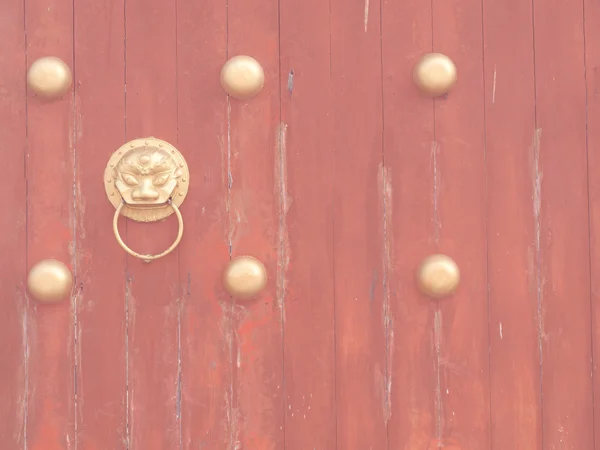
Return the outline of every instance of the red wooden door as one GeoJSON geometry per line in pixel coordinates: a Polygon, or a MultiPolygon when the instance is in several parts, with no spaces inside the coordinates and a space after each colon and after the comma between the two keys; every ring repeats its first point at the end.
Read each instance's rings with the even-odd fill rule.
{"type": "MultiPolygon", "coordinates": [[[[448,0],[442,2],[351,0],[242,1],[74,0],[1,0],[0,5],[0,150],[6,163],[1,190],[0,449],[61,450],[243,449],[254,450],[483,450],[598,450],[600,379],[596,371],[600,334],[598,296],[600,204],[600,128],[600,3],[592,1],[448,0]],[[129,140],[149,136],[169,141],[184,155],[190,170],[190,188],[181,210],[186,225],[183,239],[174,252],[148,264],[123,252],[112,231],[114,208],[106,198],[102,173],[112,153],[129,140]],[[432,50],[450,56],[458,68],[458,81],[448,96],[431,100],[419,94],[410,77],[416,60],[432,50]],[[452,297],[432,301],[418,291],[414,274],[424,257],[438,252],[452,256],[461,270],[461,285],[452,297]],[[28,270],[49,257],[66,263],[75,278],[70,300],[51,304],[37,302],[27,290],[28,270]],[[265,69],[265,88],[247,102],[228,97],[219,84],[219,73],[227,59],[239,54],[252,55],[265,69]],[[239,255],[251,255],[265,264],[269,283],[258,299],[250,301],[231,299],[221,284],[227,262],[239,255]],[[60,57],[72,70],[72,89],[59,99],[43,100],[27,88],[26,73],[33,62],[43,56],[60,57]]],[[[120,222],[124,240],[139,252],[161,252],[177,235],[175,219],[155,223],[120,222]]]]}

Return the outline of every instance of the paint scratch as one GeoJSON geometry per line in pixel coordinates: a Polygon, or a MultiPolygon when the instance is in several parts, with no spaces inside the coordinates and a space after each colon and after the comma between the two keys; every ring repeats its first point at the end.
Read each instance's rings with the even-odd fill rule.
{"type": "Polygon", "coordinates": [[[23,383],[24,387],[20,394],[18,403],[20,407],[17,412],[17,416],[20,424],[18,428],[13,431],[17,434],[15,441],[23,441],[23,450],[27,450],[27,439],[29,388],[29,357],[28,334],[28,312],[27,307],[28,301],[27,294],[20,288],[16,293],[17,300],[16,305],[22,318],[21,327],[21,335],[23,352],[22,369],[23,383]]]}
{"type": "Polygon", "coordinates": [[[536,231],[535,235],[536,243],[536,250],[539,250],[540,228],[539,222],[541,205],[541,186],[543,175],[540,169],[540,147],[541,129],[537,129],[534,134],[531,149],[531,163],[533,190],[533,211],[534,219],[536,222],[536,231]]]}
{"type": "Polygon", "coordinates": [[[287,191],[287,153],[286,144],[287,124],[281,123],[277,132],[276,140],[275,181],[275,194],[278,201],[278,213],[279,221],[278,244],[277,269],[277,280],[276,293],[278,305],[280,309],[282,322],[285,322],[285,305],[286,275],[290,258],[288,233],[286,219],[292,200],[287,191]]]}
{"type": "Polygon", "coordinates": [[[127,449],[131,448],[132,442],[131,437],[133,433],[134,424],[133,419],[133,391],[130,373],[131,367],[130,356],[131,341],[132,335],[131,331],[135,321],[135,300],[132,294],[132,289],[133,277],[129,274],[126,279],[125,292],[125,319],[126,323],[125,334],[125,375],[126,397],[125,401],[126,405],[126,412],[125,435],[124,439],[127,449]]]}
{"type": "Polygon", "coordinates": [[[227,100],[227,129],[225,161],[226,165],[226,179],[227,193],[226,200],[227,226],[227,243],[229,247],[229,252],[231,257],[232,252],[234,228],[235,228],[232,219],[231,191],[233,184],[232,166],[231,137],[231,103],[228,95],[227,100]]]}
{"type": "Polygon", "coordinates": [[[81,100],[74,90],[71,99],[70,121],[72,128],[70,132],[70,142],[72,162],[72,203],[70,213],[70,225],[72,238],[69,245],[71,253],[70,258],[75,281],[71,294],[71,302],[72,332],[69,344],[73,353],[73,370],[72,374],[73,392],[73,405],[76,419],[73,423],[73,440],[75,450],[78,448],[79,406],[81,386],[80,382],[82,378],[80,371],[81,363],[81,346],[79,316],[79,309],[82,301],[81,296],[83,289],[83,284],[79,277],[79,233],[81,229],[84,238],[84,228],[81,219],[85,208],[82,203],[81,207],[82,211],[79,210],[79,200],[83,201],[80,190],[77,150],[78,138],[82,137],[81,130],[82,116],[81,100]]]}
{"type": "Polygon", "coordinates": [[[538,348],[540,359],[540,375],[543,380],[543,341],[545,337],[543,315],[543,285],[544,283],[541,264],[541,223],[540,216],[541,210],[542,184],[543,174],[540,165],[540,144],[542,129],[539,128],[534,130],[531,148],[530,149],[530,159],[532,186],[533,220],[534,218],[535,274],[536,281],[537,303],[538,335],[538,348]]]}
{"type": "Polygon", "coordinates": [[[231,397],[226,392],[224,401],[226,408],[227,421],[230,425],[230,450],[236,450],[241,449],[241,443],[239,439],[238,424],[239,416],[237,408],[233,407],[231,397]]]}
{"type": "Polygon", "coordinates": [[[435,403],[437,415],[436,426],[436,437],[438,444],[438,448],[442,448],[443,436],[443,424],[442,413],[443,409],[441,387],[441,366],[442,362],[441,353],[442,319],[441,310],[440,312],[439,308],[435,311],[434,318],[434,344],[436,367],[435,403]]]}
{"type": "Polygon", "coordinates": [[[433,140],[431,148],[431,154],[430,158],[433,172],[433,182],[432,203],[433,215],[432,219],[434,228],[433,232],[435,245],[438,246],[441,227],[440,219],[438,213],[438,208],[440,188],[440,179],[438,167],[438,160],[440,149],[439,144],[433,140]]]}
{"type": "Polygon", "coordinates": [[[493,81],[492,94],[492,104],[496,103],[495,102],[496,90],[496,83],[497,75],[496,64],[494,67],[493,81]]]}
{"type": "Polygon", "coordinates": [[[182,322],[182,316],[184,312],[184,299],[180,297],[177,301],[177,369],[176,392],[176,422],[178,425],[179,449],[183,448],[183,437],[182,414],[182,353],[181,344],[182,322]]]}
{"type": "Polygon", "coordinates": [[[294,71],[292,67],[288,75],[288,91],[291,95],[293,91],[294,81],[294,71]]]}
{"type": "MultiPolygon", "coordinates": [[[[228,246],[230,257],[233,253],[233,249],[239,237],[244,231],[244,227],[247,223],[247,220],[244,208],[244,197],[239,191],[235,192],[233,187],[236,181],[234,180],[233,173],[239,154],[232,144],[231,113],[231,103],[229,97],[227,97],[227,129],[222,129],[218,141],[221,152],[221,180],[223,188],[227,193],[224,199],[224,212],[222,220],[224,237],[225,241],[228,246]]],[[[204,176],[210,176],[210,173],[204,176]]]]}
{"type": "Polygon", "coordinates": [[[368,30],[369,10],[369,0],[365,0],[364,9],[364,31],[367,32],[368,30]]]}
{"type": "Polygon", "coordinates": [[[239,411],[237,407],[237,400],[238,394],[235,383],[236,371],[233,361],[235,353],[240,358],[237,333],[234,329],[234,307],[232,303],[228,302],[220,303],[221,309],[221,316],[220,331],[225,341],[229,354],[230,383],[228,392],[226,392],[224,401],[227,419],[226,424],[226,430],[229,435],[229,449],[234,450],[238,449],[240,445],[239,438],[239,411]]]}
{"type": "Polygon", "coordinates": [[[384,414],[385,422],[388,423],[392,413],[391,404],[392,374],[392,363],[394,348],[394,328],[394,323],[393,316],[390,309],[390,293],[389,278],[393,268],[393,247],[392,240],[393,234],[392,215],[393,197],[391,175],[390,170],[381,163],[379,167],[378,176],[378,185],[380,194],[383,214],[382,226],[383,238],[383,274],[382,278],[383,296],[383,322],[385,333],[385,348],[386,346],[385,361],[384,414]]]}
{"type": "MultiPolygon", "coordinates": [[[[235,450],[241,448],[239,436],[240,431],[238,402],[239,394],[237,379],[237,364],[234,364],[234,355],[238,355],[235,359],[241,361],[238,336],[235,326],[235,304],[230,297],[228,302],[220,303],[222,312],[221,333],[226,343],[229,354],[229,372],[230,377],[229,392],[225,393],[225,403],[227,419],[225,424],[226,430],[229,435],[229,450],[235,450]]],[[[225,227],[226,239],[229,251],[229,258],[233,256],[233,247],[241,220],[240,205],[234,203],[236,199],[233,194],[232,190],[234,182],[232,170],[234,163],[235,153],[232,149],[231,104],[229,96],[227,96],[227,120],[226,139],[221,138],[222,148],[222,183],[226,190],[226,214],[225,227]]]]}
{"type": "MultiPolygon", "coordinates": [[[[434,361],[434,368],[436,377],[435,386],[435,406],[436,416],[435,438],[437,441],[437,448],[443,448],[443,407],[441,387],[441,369],[443,362],[441,354],[442,334],[442,314],[438,304],[434,314],[434,327],[433,334],[434,352],[435,356],[434,361]]],[[[441,224],[438,210],[440,190],[440,174],[438,164],[440,145],[434,140],[431,147],[431,154],[430,158],[431,162],[433,178],[432,195],[432,207],[433,235],[436,251],[438,250],[441,231],[441,224]]]]}

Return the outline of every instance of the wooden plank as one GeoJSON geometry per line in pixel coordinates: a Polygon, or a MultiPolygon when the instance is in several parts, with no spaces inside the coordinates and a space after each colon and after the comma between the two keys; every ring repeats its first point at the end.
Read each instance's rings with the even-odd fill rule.
{"type": "MultiPolygon", "coordinates": [[[[179,283],[178,248],[170,254],[149,264],[128,255],[127,259],[128,369],[128,396],[130,448],[136,450],[174,448],[180,444],[180,422],[178,406],[180,396],[179,371],[179,298],[181,294],[179,283]]],[[[127,0],[125,7],[126,37],[126,140],[153,136],[177,145],[177,96],[176,3],[157,0],[127,0]]],[[[131,248],[142,253],[160,253],[174,241],[177,231],[177,222],[172,215],[163,222],[139,223],[129,220],[120,226],[126,229],[126,241],[131,248]]],[[[180,245],[186,245],[187,233],[180,245]]]]}
{"type": "Polygon", "coordinates": [[[433,101],[421,95],[413,84],[411,75],[415,63],[425,54],[432,50],[431,3],[415,0],[405,2],[388,2],[383,4],[382,20],[384,135],[385,170],[381,181],[385,194],[384,198],[389,222],[385,225],[391,240],[391,258],[393,270],[388,276],[390,289],[390,313],[393,318],[393,337],[390,344],[394,350],[391,362],[391,413],[388,429],[390,449],[437,449],[439,427],[436,365],[435,365],[434,314],[437,304],[419,294],[415,281],[416,269],[423,258],[436,252],[435,193],[437,188],[434,167],[436,146],[434,142],[433,101]]]}
{"type": "Polygon", "coordinates": [[[450,449],[476,450],[490,448],[489,338],[488,325],[486,227],[486,190],[485,167],[482,19],[481,2],[477,0],[453,0],[435,4],[433,10],[433,50],[448,55],[457,66],[459,80],[448,98],[435,99],[435,130],[434,169],[436,174],[435,211],[436,223],[439,234],[439,251],[454,258],[462,272],[460,290],[451,298],[440,301],[434,322],[437,362],[439,372],[438,401],[440,420],[438,426],[439,446],[450,449]]]}
{"type": "Polygon", "coordinates": [[[181,328],[181,394],[182,440],[184,449],[214,449],[233,448],[231,442],[231,426],[233,419],[230,401],[231,387],[231,370],[230,349],[231,339],[229,298],[220,287],[223,268],[229,260],[228,231],[229,224],[226,211],[227,189],[226,155],[227,149],[227,100],[219,82],[219,74],[226,57],[226,1],[213,0],[209,2],[178,2],[177,18],[178,42],[178,142],[190,169],[193,195],[189,195],[181,208],[185,219],[186,244],[180,247],[180,282],[183,287],[183,298],[181,328]]]}
{"type": "Polygon", "coordinates": [[[487,174],[488,250],[491,422],[492,432],[491,448],[519,448],[535,450],[542,450],[542,428],[540,362],[538,335],[538,315],[535,205],[537,152],[535,125],[535,95],[532,23],[532,5],[518,0],[485,0],[483,4],[484,19],[485,65],[486,168],[487,174]]]}
{"type": "Polygon", "coordinates": [[[538,187],[539,216],[536,222],[539,232],[536,236],[539,250],[537,259],[538,321],[542,354],[543,448],[594,448],[593,418],[590,311],[589,225],[586,144],[586,95],[584,53],[583,2],[534,1],[534,9],[537,134],[535,154],[540,155],[534,166],[538,187]]]}
{"type": "Polygon", "coordinates": [[[4,188],[0,193],[0,200],[5,212],[0,218],[0,230],[2,237],[0,264],[3,269],[0,278],[0,302],[2,309],[0,320],[0,353],[2,357],[2,368],[0,375],[0,448],[20,448],[24,446],[27,408],[25,385],[27,365],[25,341],[26,275],[26,183],[23,170],[26,159],[26,79],[25,33],[23,27],[25,10],[23,0],[11,0],[0,3],[0,15],[3,19],[2,36],[0,41],[0,140],[6,164],[6,172],[3,179],[4,188]]]}
{"type": "MultiPolygon", "coordinates": [[[[600,309],[598,305],[599,295],[598,282],[600,275],[600,266],[599,262],[600,252],[600,156],[598,152],[600,148],[600,130],[595,126],[587,126],[588,187],[589,192],[590,236],[591,290],[593,367],[594,436],[600,436],[600,415],[595,411],[600,411],[600,376],[599,372],[600,352],[600,309]]],[[[587,124],[596,124],[600,119],[600,4],[592,1],[584,1],[585,17],[585,53],[587,108],[587,124]]],[[[596,437],[594,449],[600,449],[600,440],[596,437]]]]}
{"type": "MultiPolygon", "coordinates": [[[[73,183],[74,185],[72,95],[71,90],[60,99],[48,101],[27,93],[27,130],[28,142],[26,172],[27,186],[27,264],[29,269],[41,260],[49,258],[57,259],[74,269],[73,247],[75,242],[73,183]]],[[[61,450],[75,443],[75,386],[73,374],[75,365],[74,342],[74,315],[71,302],[67,300],[56,304],[40,304],[30,299],[27,310],[27,348],[28,352],[27,395],[27,447],[32,450],[61,450]]],[[[73,68],[73,17],[72,2],[65,0],[32,0],[27,2],[25,25],[27,40],[27,66],[43,56],[56,56],[73,68]]]]}
{"type": "Polygon", "coordinates": [[[125,448],[128,437],[126,423],[126,322],[124,297],[125,293],[125,254],[116,243],[112,228],[114,209],[107,199],[101,177],[111,155],[123,143],[125,122],[124,71],[124,35],[125,27],[123,14],[124,0],[120,0],[109,4],[100,2],[76,5],[74,26],[75,46],[75,148],[76,190],[77,194],[76,213],[77,238],[76,249],[78,279],[77,290],[77,415],[77,441],[79,449],[114,449],[125,448]]]}
{"type": "Polygon", "coordinates": [[[380,2],[357,0],[331,0],[331,56],[333,144],[335,158],[334,179],[334,242],[337,435],[337,447],[345,449],[387,449],[386,425],[391,409],[388,362],[391,355],[391,348],[386,348],[389,340],[386,330],[389,320],[389,255],[384,253],[391,245],[385,232],[384,202],[389,203],[383,176],[382,157],[382,91],[380,41],[380,2]]]}
{"type": "Polygon", "coordinates": [[[282,288],[285,278],[287,254],[284,199],[281,195],[285,169],[280,168],[281,159],[280,142],[279,50],[278,3],[258,0],[245,0],[228,2],[228,57],[245,54],[254,57],[264,67],[265,83],[263,91],[256,97],[247,101],[230,99],[229,144],[227,155],[228,176],[230,185],[229,199],[230,215],[229,237],[233,256],[251,255],[263,262],[270,280],[260,299],[236,303],[233,312],[233,335],[235,339],[232,350],[233,369],[232,410],[232,446],[242,448],[279,449],[284,445],[283,352],[282,330],[285,311],[285,298],[282,288]]]}
{"type": "Polygon", "coordinates": [[[286,318],[284,339],[285,409],[285,449],[336,449],[335,361],[334,334],[333,214],[333,137],[331,126],[329,20],[329,4],[318,0],[299,0],[280,3],[281,43],[281,71],[280,75],[283,134],[279,158],[281,167],[287,167],[287,176],[280,174],[279,194],[285,198],[287,209],[285,220],[287,227],[289,267],[285,279],[286,318]]]}

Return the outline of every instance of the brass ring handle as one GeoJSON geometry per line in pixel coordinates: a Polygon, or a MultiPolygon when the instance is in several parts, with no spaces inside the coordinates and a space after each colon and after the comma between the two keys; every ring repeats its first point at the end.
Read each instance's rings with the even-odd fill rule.
{"type": "Polygon", "coordinates": [[[178,221],[178,233],[176,238],[172,245],[168,249],[157,255],[143,255],[136,252],[129,248],[123,241],[118,230],[118,220],[122,209],[126,202],[121,202],[116,209],[113,221],[113,231],[117,241],[122,248],[129,254],[146,262],[158,259],[167,255],[173,251],[178,246],[183,234],[183,219],[178,207],[169,199],[168,204],[176,214],[178,221]]]}

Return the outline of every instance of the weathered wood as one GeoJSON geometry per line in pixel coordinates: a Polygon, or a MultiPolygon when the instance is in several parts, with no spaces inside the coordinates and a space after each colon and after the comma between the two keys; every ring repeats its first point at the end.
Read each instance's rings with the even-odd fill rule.
{"type": "Polygon", "coordinates": [[[384,190],[381,184],[382,159],[382,101],[380,35],[380,2],[331,0],[331,55],[333,148],[335,153],[334,180],[334,254],[337,430],[337,447],[345,449],[387,449],[387,421],[390,413],[389,368],[388,364],[391,353],[389,345],[389,309],[390,291],[387,283],[391,263],[384,251],[390,247],[389,236],[385,235],[384,190]]]}
{"type": "Polygon", "coordinates": [[[102,180],[103,172],[111,154],[123,143],[125,138],[124,47],[114,43],[123,42],[125,29],[123,13],[124,0],[110,3],[90,3],[76,8],[74,25],[75,47],[74,69],[75,95],[74,111],[75,129],[75,163],[76,185],[75,224],[77,228],[76,259],[78,277],[76,289],[77,334],[77,443],[79,449],[93,450],[126,448],[128,438],[126,418],[126,315],[124,298],[125,292],[125,254],[117,244],[112,229],[114,209],[106,197],[102,180]]]}
{"type": "Polygon", "coordinates": [[[484,19],[485,71],[486,162],[487,182],[489,315],[491,420],[492,425],[491,448],[525,448],[533,450],[542,450],[541,380],[538,332],[538,310],[536,229],[537,213],[539,206],[538,176],[539,152],[535,127],[535,105],[532,20],[532,5],[518,0],[503,1],[485,0],[483,4],[484,19]]]}
{"type": "Polygon", "coordinates": [[[0,3],[0,15],[3,19],[0,46],[0,150],[5,165],[0,200],[3,210],[0,220],[1,245],[0,262],[0,303],[2,310],[0,317],[0,354],[2,358],[2,366],[0,373],[0,448],[20,448],[24,447],[27,414],[26,379],[27,374],[26,333],[27,318],[26,314],[26,222],[27,218],[26,201],[26,180],[23,172],[26,161],[26,49],[24,23],[24,4],[22,0],[8,0],[0,3]]]}
{"type": "MultiPolygon", "coordinates": [[[[6,0],[0,6],[0,139],[7,164],[3,202],[2,284],[0,448],[58,449],[345,449],[592,449],[600,421],[594,414],[600,388],[593,356],[599,357],[600,318],[594,281],[600,219],[596,120],[600,120],[598,20],[600,7],[594,2],[467,0],[390,2],[354,0],[267,2],[256,0],[74,2],[65,0],[6,0]],[[149,264],[125,255],[112,234],[113,208],[105,197],[102,175],[109,156],[128,139],[153,136],[175,143],[187,160],[191,174],[190,191],[182,207],[186,233],[177,251],[149,264]],[[77,277],[72,299],[55,305],[40,304],[26,294],[27,270],[46,257],[66,262],[77,277]],[[461,268],[462,282],[455,296],[435,302],[419,294],[413,277],[422,258],[438,251],[453,257],[461,268]],[[458,82],[447,97],[431,100],[418,93],[410,77],[415,60],[431,50],[447,54],[458,66],[458,82]],[[26,90],[26,68],[41,56],[59,56],[73,69],[74,89],[57,100],[42,100],[26,90]],[[233,300],[222,288],[222,273],[231,257],[253,255],[265,264],[270,278],[266,289],[256,300],[233,300]],[[253,56],[265,67],[264,91],[246,102],[227,97],[219,82],[219,71],[228,58],[242,54],[253,56]]],[[[174,215],[161,223],[119,222],[124,241],[139,252],[162,252],[177,234],[174,215]]]]}
{"type": "Polygon", "coordinates": [[[439,394],[435,361],[436,355],[434,329],[436,302],[422,296],[417,289],[415,280],[416,270],[423,258],[436,252],[436,196],[437,191],[436,160],[433,124],[433,101],[421,95],[413,83],[411,75],[415,63],[425,54],[431,52],[431,3],[416,1],[383,3],[382,26],[383,71],[384,163],[380,172],[380,195],[383,200],[387,215],[386,232],[390,241],[389,248],[392,271],[388,274],[390,315],[390,384],[391,406],[388,430],[390,449],[436,449],[441,429],[439,425],[439,394]]]}
{"type": "Polygon", "coordinates": [[[331,102],[329,4],[318,0],[297,0],[280,4],[281,30],[281,68],[280,79],[282,106],[282,122],[279,155],[278,193],[282,210],[281,236],[288,244],[283,257],[287,270],[280,286],[285,296],[285,345],[284,349],[285,377],[285,449],[336,449],[335,358],[334,338],[333,191],[333,134],[331,126],[331,102]]]}
{"type": "Polygon", "coordinates": [[[439,251],[455,259],[462,273],[460,288],[454,296],[440,301],[434,322],[436,349],[436,365],[439,372],[438,397],[438,435],[442,438],[438,445],[448,449],[476,450],[490,448],[489,346],[487,280],[485,151],[482,24],[481,2],[474,0],[452,0],[435,3],[433,8],[433,49],[450,57],[457,66],[459,80],[447,98],[435,99],[434,137],[435,143],[433,154],[436,177],[435,210],[436,223],[439,234],[439,251]]]}
{"type": "Polygon", "coordinates": [[[600,449],[600,414],[596,413],[600,410],[600,376],[598,364],[600,360],[600,310],[599,306],[600,254],[600,130],[595,124],[599,123],[600,117],[600,3],[591,1],[584,1],[585,15],[585,69],[587,100],[586,104],[587,114],[586,120],[587,126],[588,187],[589,191],[591,284],[592,331],[593,397],[595,449],[600,449]]]}
{"type": "MultiPolygon", "coordinates": [[[[30,91],[27,97],[27,162],[26,167],[27,189],[27,265],[29,269],[41,260],[51,258],[61,261],[74,271],[76,232],[74,228],[74,157],[73,139],[74,135],[73,96],[71,90],[61,98],[48,101],[35,96],[30,91]]],[[[27,445],[30,450],[61,450],[75,443],[75,383],[73,378],[75,363],[74,342],[74,305],[77,300],[73,297],[57,304],[40,304],[29,298],[27,314],[27,445]]],[[[65,0],[32,0],[27,2],[25,26],[27,38],[27,67],[40,57],[55,56],[63,60],[69,67],[73,68],[73,17],[72,2],[65,0]]]]}
{"type": "MultiPolygon", "coordinates": [[[[179,356],[179,318],[181,290],[179,280],[178,248],[170,254],[149,264],[133,257],[127,257],[127,280],[126,299],[128,319],[128,396],[130,448],[134,450],[177,448],[180,443],[180,418],[178,408],[178,399],[180,395],[179,356]]],[[[126,31],[126,140],[152,136],[177,145],[177,98],[176,3],[157,0],[127,0],[125,9],[126,31]]],[[[155,223],[140,223],[122,219],[121,227],[126,229],[126,242],[131,248],[144,253],[160,253],[175,240],[177,224],[176,218],[172,216],[164,221],[155,223]]],[[[183,247],[192,236],[184,235],[183,247]]]]}
{"type": "Polygon", "coordinates": [[[584,56],[583,2],[534,1],[534,25],[536,92],[536,152],[539,160],[534,162],[539,213],[536,223],[536,241],[539,251],[535,267],[537,271],[539,341],[542,351],[543,448],[594,448],[593,417],[590,312],[589,226],[586,145],[586,94],[584,56]]]}
{"type": "Polygon", "coordinates": [[[219,73],[226,58],[226,1],[213,0],[209,2],[178,2],[177,18],[178,144],[189,166],[191,179],[191,191],[181,209],[185,219],[185,241],[179,246],[180,268],[180,282],[183,302],[181,306],[181,394],[182,448],[188,449],[220,450],[234,448],[232,441],[232,429],[237,418],[230,401],[231,390],[232,338],[229,298],[220,286],[224,267],[229,260],[227,201],[227,99],[219,83],[219,73]]]}
{"type": "Polygon", "coordinates": [[[264,2],[260,0],[238,0],[228,2],[228,57],[245,54],[253,57],[263,66],[265,74],[265,89],[256,97],[247,101],[230,99],[229,142],[227,157],[228,176],[230,187],[228,203],[230,210],[229,238],[233,256],[251,255],[264,263],[269,277],[268,285],[258,300],[232,302],[232,330],[234,339],[232,347],[233,372],[232,407],[232,447],[276,450],[284,446],[284,415],[283,342],[282,335],[285,313],[285,297],[281,287],[286,277],[287,243],[284,226],[285,202],[281,195],[280,144],[279,47],[278,6],[276,2],[264,2]]]}

